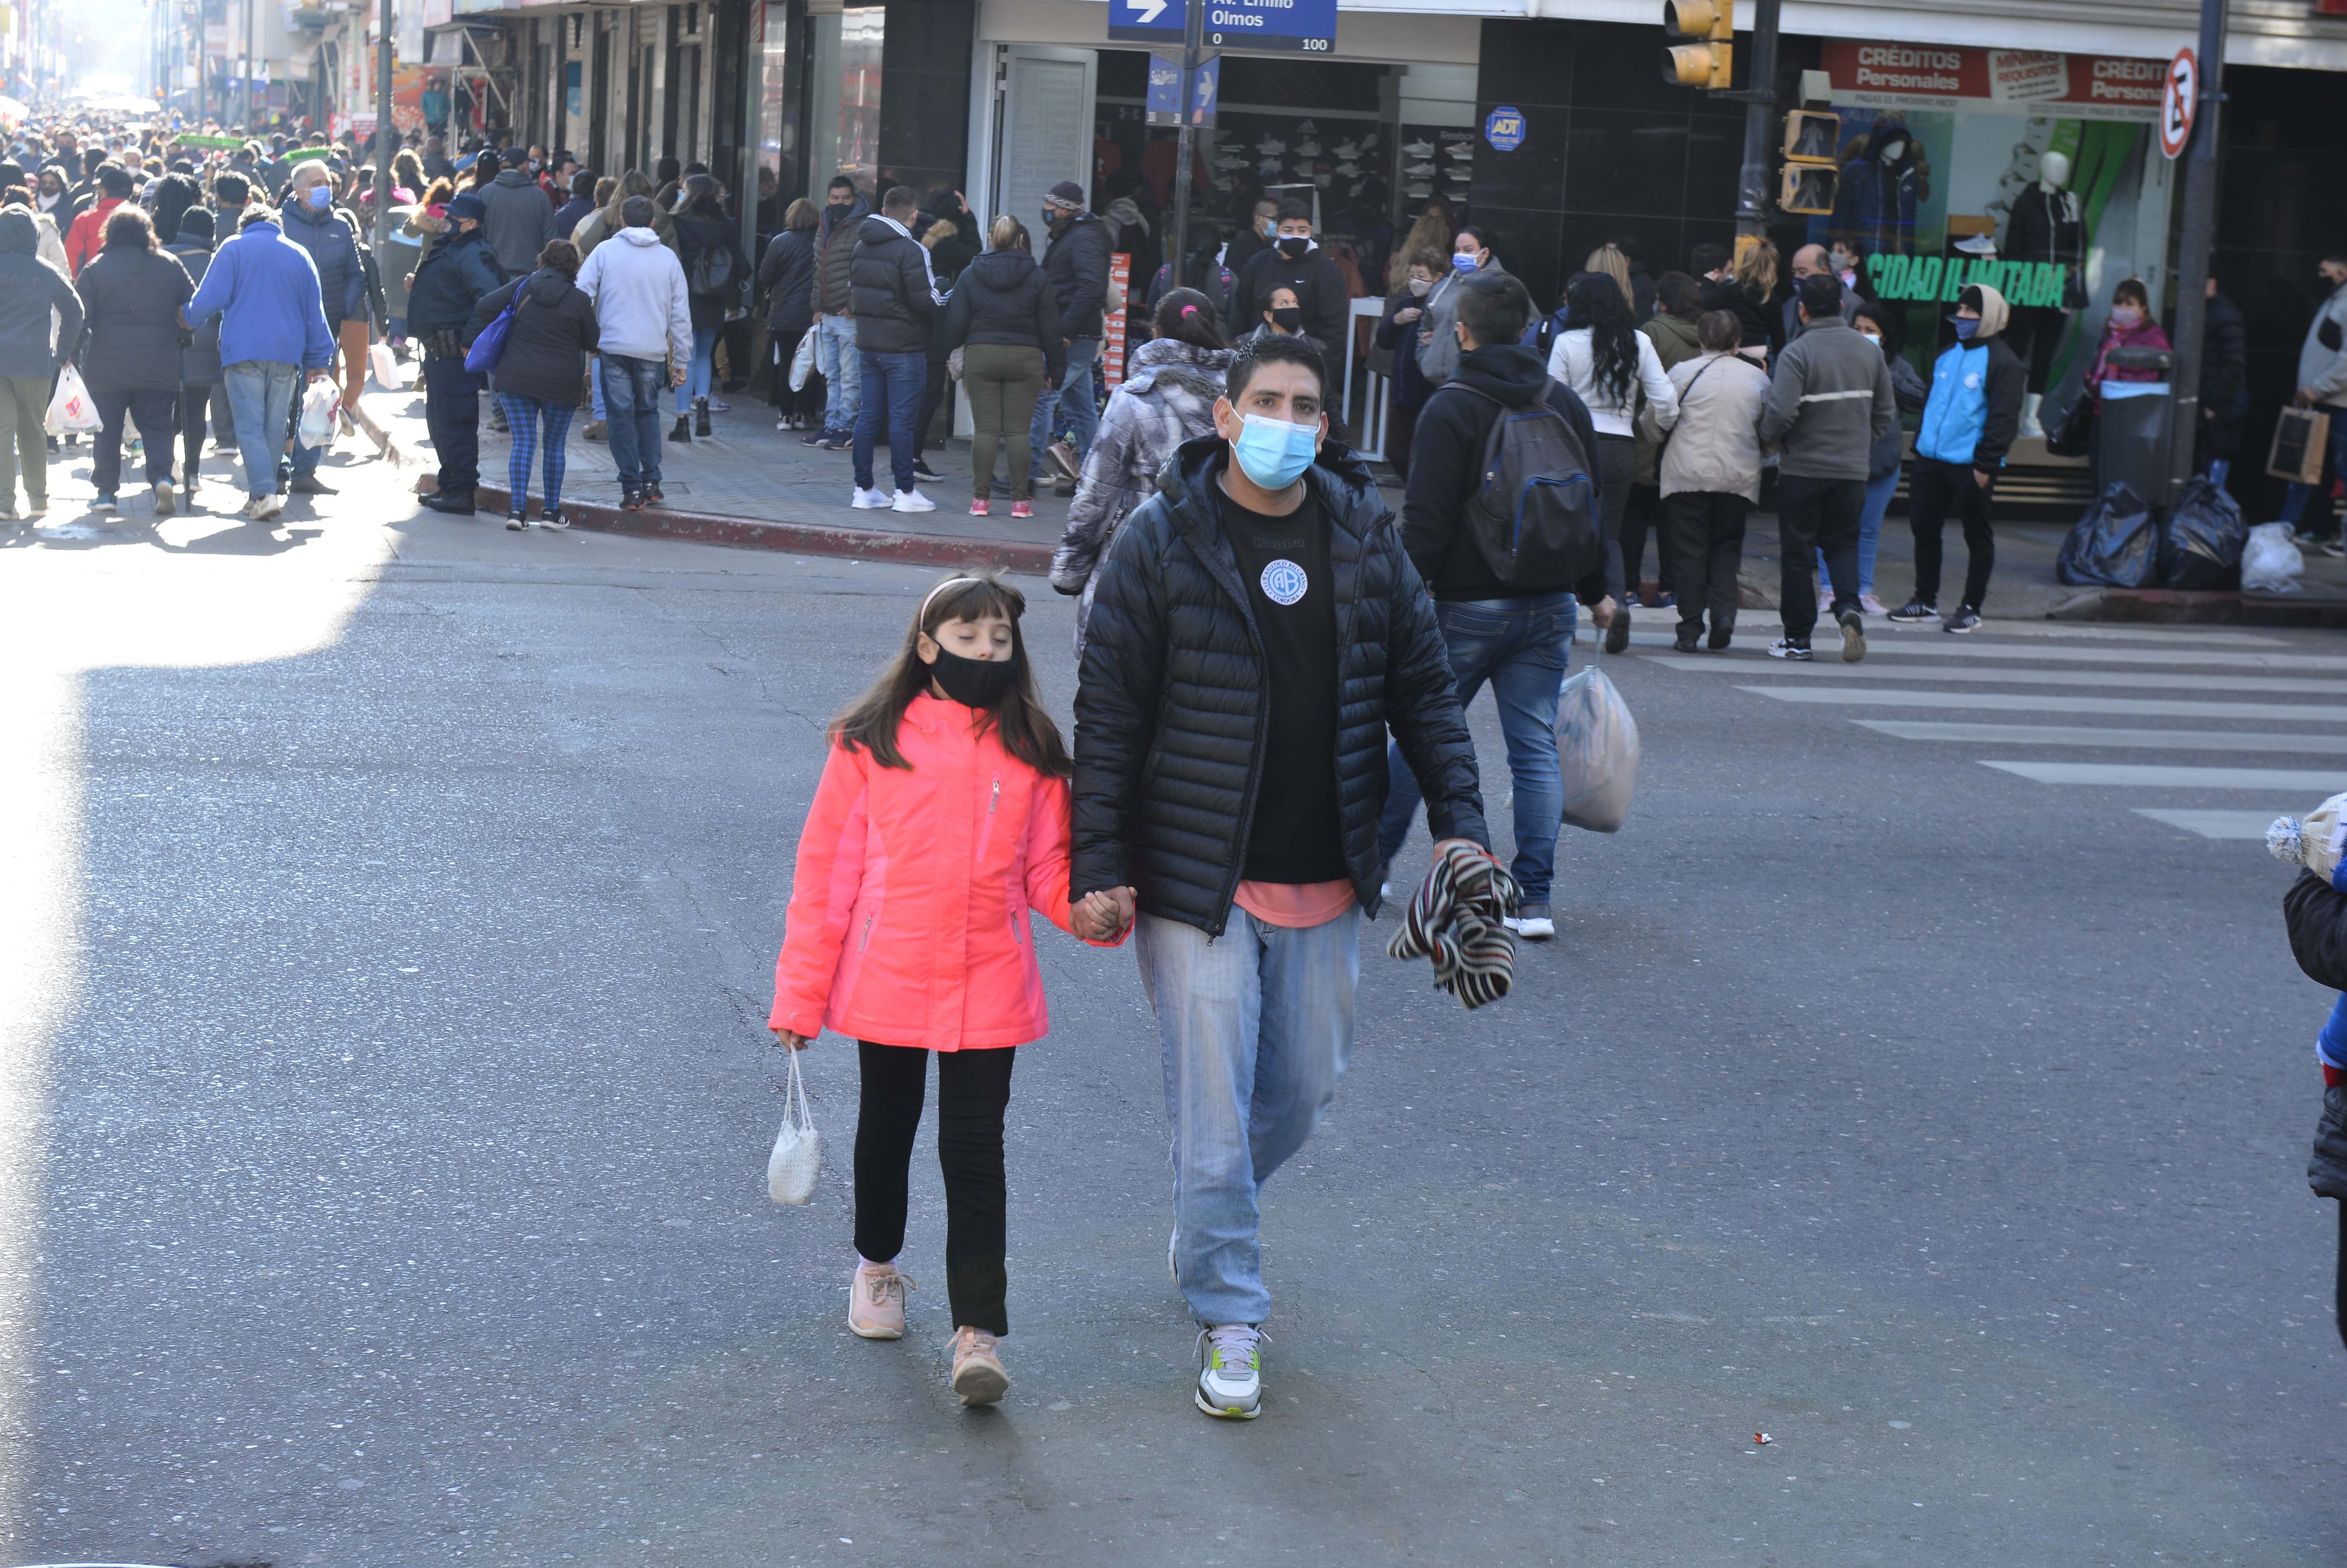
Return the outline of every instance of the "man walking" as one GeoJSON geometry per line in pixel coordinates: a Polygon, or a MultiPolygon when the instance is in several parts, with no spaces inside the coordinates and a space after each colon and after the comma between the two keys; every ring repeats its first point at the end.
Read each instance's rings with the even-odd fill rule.
{"type": "Polygon", "coordinates": [[[815,241],[814,291],[816,372],[825,379],[826,405],[821,427],[802,444],[835,451],[849,447],[861,408],[860,359],[856,348],[853,307],[852,265],[855,250],[869,209],[846,174],[831,179],[815,241]]]}
{"type": "Polygon", "coordinates": [[[213,315],[220,316],[220,352],[250,499],[241,514],[253,521],[272,521],[283,508],[277,489],[277,464],[291,425],[297,382],[328,377],[335,346],[325,320],[316,270],[306,251],[286,239],[273,213],[257,205],[246,211],[240,233],[219,246],[185,311],[190,326],[200,329],[213,315]]]}
{"type": "Polygon", "coordinates": [[[1857,558],[1872,444],[1896,428],[1898,417],[1890,374],[1881,350],[1852,329],[1840,314],[1842,284],[1827,272],[1804,277],[1795,292],[1800,333],[1777,355],[1770,395],[1760,422],[1761,439],[1782,446],[1778,493],[1783,636],[1768,649],[1772,657],[1807,661],[1819,608],[1811,568],[1817,551],[1823,550],[1833,587],[1832,615],[1842,630],[1844,661],[1862,661],[1866,653],[1857,558]]]}
{"type": "Polygon", "coordinates": [[[1066,373],[1058,389],[1047,387],[1038,400],[1030,429],[1030,450],[1035,481],[1040,484],[1047,456],[1061,470],[1056,493],[1071,496],[1098,429],[1092,372],[1101,349],[1112,248],[1108,229],[1098,217],[1083,210],[1083,189],[1071,180],[1052,185],[1043,203],[1042,215],[1050,238],[1042,266],[1058,304],[1066,373]],[[1057,446],[1053,439],[1063,424],[1072,432],[1071,444],[1057,446]]]}
{"type": "MultiPolygon", "coordinates": [[[[1505,922],[1529,940],[1553,937],[1551,897],[1555,847],[1563,801],[1553,728],[1578,613],[1573,589],[1594,566],[1603,585],[1602,552],[1579,568],[1562,560],[1513,582],[1502,582],[1478,543],[1467,509],[1482,485],[1486,447],[1494,424],[1542,407],[1555,412],[1583,456],[1595,453],[1595,434],[1586,407],[1573,390],[1550,379],[1539,351],[1519,344],[1534,308],[1524,284],[1502,272],[1468,276],[1458,284],[1453,329],[1461,352],[1454,382],[1434,392],[1421,411],[1412,447],[1401,528],[1402,543],[1431,594],[1462,711],[1487,682],[1492,688],[1512,772],[1516,847],[1512,871],[1522,891],[1519,911],[1505,922]]],[[[1407,835],[1420,797],[1414,774],[1397,743],[1389,753],[1389,789],[1379,830],[1379,860],[1389,865],[1407,835]]],[[[1584,500],[1593,519],[1602,517],[1593,473],[1584,500]]]]}
{"type": "MultiPolygon", "coordinates": [[[[537,269],[538,254],[548,241],[557,236],[553,205],[528,169],[528,149],[508,147],[499,159],[501,166],[494,179],[477,192],[486,207],[481,225],[502,269],[508,277],[527,275],[537,269]]],[[[499,156],[485,149],[483,159],[499,156]]]]}
{"type": "Polygon", "coordinates": [[[109,162],[100,165],[96,171],[97,200],[76,217],[65,240],[69,266],[74,275],[102,248],[106,221],[112,212],[133,195],[134,183],[128,172],[118,164],[109,162]]]}
{"type": "Polygon", "coordinates": [[[1197,1408],[1214,1416],[1250,1419],[1262,1410],[1257,1330],[1271,1308],[1261,1268],[1258,1194],[1272,1173],[1302,1146],[1332,1100],[1351,1049],[1361,909],[1379,906],[1378,820],[1386,785],[1385,736],[1389,726],[1423,791],[1437,837],[1486,842],[1474,754],[1435,613],[1365,464],[1343,446],[1324,449],[1326,384],[1319,356],[1291,338],[1270,337],[1239,348],[1214,410],[1215,433],[1176,448],[1158,493],[1128,516],[1098,577],[1075,706],[1072,897],[1104,889],[1138,912],[1137,958],[1161,1033],[1175,1181],[1174,1275],[1201,1331],[1197,1408]]]}
{"type": "Polygon", "coordinates": [[[1300,313],[1302,332],[1331,352],[1342,345],[1350,306],[1348,287],[1335,262],[1318,246],[1313,235],[1311,207],[1292,198],[1279,206],[1274,246],[1255,255],[1238,274],[1227,313],[1234,340],[1257,329],[1271,293],[1281,287],[1292,290],[1300,313]]]}
{"type": "Polygon", "coordinates": [[[1951,509],[1960,518],[1968,554],[1963,596],[1955,613],[1942,620],[1942,630],[1966,634],[1977,629],[1994,555],[1990,514],[1991,489],[2018,428],[2025,383],[2025,369],[2001,334],[2010,316],[2003,294],[1984,285],[1969,285],[1961,290],[1955,322],[1957,340],[1937,361],[1916,444],[1916,460],[1910,472],[1910,523],[1914,540],[1916,585],[1913,597],[1890,619],[1912,624],[1940,619],[1936,608],[1942,569],[1942,533],[1951,509]]]}
{"type": "Polygon", "coordinates": [[[468,190],[451,199],[443,211],[448,224],[410,277],[408,323],[410,338],[423,343],[426,421],[438,465],[437,489],[421,502],[427,508],[453,515],[472,516],[478,477],[479,376],[466,369],[466,334],[477,302],[503,285],[506,277],[481,226],[486,207],[479,195],[468,190]]]}
{"type": "MultiPolygon", "coordinates": [[[[364,363],[367,338],[364,269],[353,229],[333,205],[334,183],[324,161],[313,158],[296,164],[291,177],[291,198],[280,219],[285,238],[308,252],[317,272],[326,320],[346,363],[364,363]]],[[[316,474],[324,446],[305,446],[295,435],[288,474],[291,493],[314,495],[335,493],[316,474]]]]}
{"type": "Polygon", "coordinates": [[[80,343],[84,314],[78,293],[58,268],[37,256],[38,229],[31,211],[15,204],[0,209],[0,520],[15,521],[16,475],[21,465],[27,518],[41,516],[47,508],[46,448],[44,429],[53,378],[80,343]]]}
{"type": "Polygon", "coordinates": [[[944,302],[929,267],[929,251],[912,237],[908,225],[917,210],[917,193],[899,185],[887,191],[881,213],[866,218],[852,261],[854,318],[863,395],[862,406],[854,429],[852,507],[909,513],[933,512],[935,505],[917,489],[915,472],[918,453],[917,414],[927,380],[932,326],[944,302]],[[894,497],[875,487],[874,446],[885,418],[888,431],[894,497]]]}
{"type": "Polygon", "coordinates": [[[682,384],[693,351],[688,282],[676,253],[661,243],[654,229],[654,202],[639,194],[621,203],[621,229],[589,254],[576,282],[594,305],[600,328],[598,349],[602,361],[609,442],[622,486],[622,510],[638,510],[662,504],[661,400],[662,390],[682,384]]]}

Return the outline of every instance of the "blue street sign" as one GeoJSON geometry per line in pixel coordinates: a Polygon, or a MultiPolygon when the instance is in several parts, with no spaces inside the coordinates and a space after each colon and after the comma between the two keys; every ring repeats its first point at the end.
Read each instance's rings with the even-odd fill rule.
{"type": "Polygon", "coordinates": [[[1337,0],[1111,0],[1109,38],[1162,45],[1183,37],[1188,3],[1206,5],[1204,44],[1209,48],[1312,53],[1333,53],[1337,26],[1337,0]]]}
{"type": "Polygon", "coordinates": [[[1512,152],[1521,148],[1526,138],[1525,119],[1521,110],[1512,106],[1501,105],[1494,108],[1484,122],[1484,138],[1496,151],[1512,152]]]}
{"type": "MultiPolygon", "coordinates": [[[[1153,54],[1150,66],[1145,121],[1152,126],[1175,126],[1181,122],[1180,58],[1153,54]]],[[[1193,127],[1214,126],[1219,87],[1219,57],[1204,60],[1198,70],[1192,105],[1193,127]]]]}

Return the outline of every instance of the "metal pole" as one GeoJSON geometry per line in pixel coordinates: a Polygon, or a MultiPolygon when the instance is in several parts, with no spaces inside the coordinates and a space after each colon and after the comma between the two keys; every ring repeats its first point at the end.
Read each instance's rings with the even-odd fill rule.
{"type": "MultiPolygon", "coordinates": [[[[238,0],[243,14],[242,111],[240,132],[249,138],[252,132],[254,111],[252,87],[253,19],[255,0],[238,0]]],[[[264,193],[263,201],[270,193],[264,193]]]]}
{"type": "Polygon", "coordinates": [[[393,52],[393,0],[380,0],[376,103],[374,208],[374,251],[379,260],[386,257],[391,184],[391,165],[394,138],[392,112],[394,67],[393,52]]]}
{"type": "MultiPolygon", "coordinates": [[[[1173,287],[1185,286],[1184,269],[1187,258],[1189,213],[1192,195],[1197,74],[1203,65],[1204,21],[1206,0],[1185,0],[1182,67],[1178,84],[1180,118],[1178,125],[1174,220],[1171,232],[1170,281],[1173,287]]],[[[1145,297],[1148,283],[1140,285],[1145,297]]]]}
{"type": "Polygon", "coordinates": [[[2188,149],[2182,231],[2179,240],[2172,379],[2168,505],[2175,505],[2182,487],[2193,475],[2201,410],[2199,397],[2206,313],[2206,288],[2218,209],[2219,115],[2228,0],[2203,0],[2198,51],[2200,78],[2191,146],[2188,149]]]}
{"type": "Polygon", "coordinates": [[[1743,159],[1739,174],[1737,220],[1739,254],[1766,234],[1770,200],[1768,186],[1775,109],[1775,84],[1781,0],[1757,0],[1745,100],[1746,111],[1743,159]]]}

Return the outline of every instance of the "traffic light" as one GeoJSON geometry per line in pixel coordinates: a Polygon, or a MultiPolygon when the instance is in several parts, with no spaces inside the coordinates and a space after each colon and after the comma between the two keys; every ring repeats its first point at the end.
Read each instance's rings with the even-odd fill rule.
{"type": "Polygon", "coordinates": [[[1797,110],[1786,115],[1782,152],[1787,163],[1782,170],[1778,205],[1786,212],[1809,215],[1830,214],[1837,204],[1839,179],[1840,117],[1832,112],[1797,110]]]}
{"type": "Polygon", "coordinates": [[[1665,0],[1665,27],[1672,37],[1704,40],[1665,46],[1661,73],[1665,84],[1723,91],[1732,86],[1733,42],[1733,0],[1665,0]]]}

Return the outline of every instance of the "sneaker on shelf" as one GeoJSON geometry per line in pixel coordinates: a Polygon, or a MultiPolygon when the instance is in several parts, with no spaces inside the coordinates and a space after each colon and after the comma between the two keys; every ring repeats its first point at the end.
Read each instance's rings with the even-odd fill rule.
{"type": "Polygon", "coordinates": [[[1221,1419],[1251,1419],[1261,1414],[1260,1331],[1252,1325],[1237,1324],[1210,1327],[1199,1332],[1197,1346],[1202,1367],[1194,1395],[1196,1407],[1203,1412],[1221,1419]]]}
{"type": "Polygon", "coordinates": [[[1919,599],[1911,599],[1899,609],[1888,612],[1888,620],[1896,624],[1915,624],[1937,621],[1940,618],[1935,606],[1919,599]]]}
{"type": "Polygon", "coordinates": [[[1520,906],[1516,916],[1502,917],[1502,925],[1526,940],[1543,941],[1553,938],[1554,927],[1550,905],[1527,903],[1520,906]]]}
{"type": "Polygon", "coordinates": [[[942,482],[943,476],[936,472],[923,460],[917,459],[914,468],[914,475],[917,482],[934,484],[942,482]]]}
{"type": "Polygon", "coordinates": [[[892,505],[888,494],[878,489],[856,487],[852,489],[851,507],[856,509],[887,509],[892,505]]]}
{"type": "Polygon", "coordinates": [[[1842,633],[1841,661],[1853,663],[1863,661],[1867,651],[1862,612],[1853,606],[1842,611],[1836,619],[1842,633]]]}
{"type": "Polygon", "coordinates": [[[988,498],[982,497],[972,499],[969,508],[969,515],[976,517],[985,517],[989,515],[989,504],[988,498]]]}
{"type": "Polygon", "coordinates": [[[1031,501],[1026,500],[1014,500],[1010,514],[1013,519],[1028,519],[1033,518],[1034,512],[1031,501]]]}
{"type": "Polygon", "coordinates": [[[933,512],[936,508],[935,503],[916,488],[897,491],[889,508],[895,512],[911,514],[933,512]]]}
{"type": "Polygon", "coordinates": [[[1780,638],[1771,643],[1768,651],[1768,654],[1772,658],[1799,661],[1809,661],[1813,660],[1813,652],[1807,641],[1796,642],[1789,639],[1780,638]]]}
{"type": "Polygon", "coordinates": [[[956,1329],[952,1343],[951,1387],[964,1407],[988,1406],[1001,1400],[1010,1383],[999,1356],[996,1336],[966,1325],[956,1329]]]}
{"type": "Polygon", "coordinates": [[[1959,634],[1968,634],[1979,629],[1983,619],[1972,606],[1962,606],[1955,614],[1945,620],[1942,627],[1943,631],[1959,634]]]}
{"type": "Polygon", "coordinates": [[[1877,596],[1870,592],[1863,592],[1860,597],[1860,605],[1862,612],[1869,617],[1881,618],[1887,616],[1888,611],[1877,596]]]}
{"type": "Polygon", "coordinates": [[[869,1269],[859,1263],[851,1280],[848,1322],[852,1332],[866,1339],[896,1339],[903,1337],[906,1326],[906,1293],[915,1287],[915,1282],[888,1265],[869,1269]]]}

